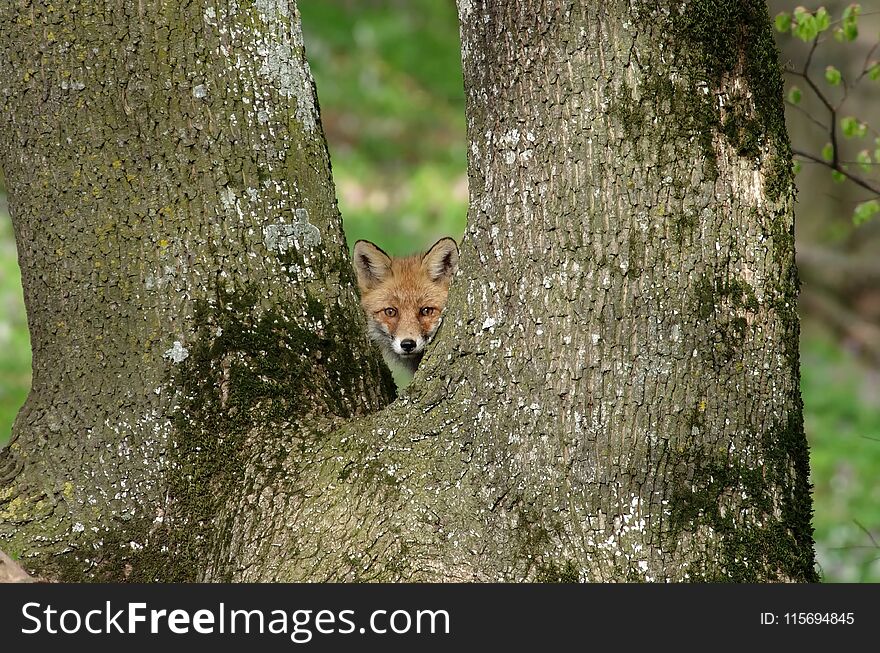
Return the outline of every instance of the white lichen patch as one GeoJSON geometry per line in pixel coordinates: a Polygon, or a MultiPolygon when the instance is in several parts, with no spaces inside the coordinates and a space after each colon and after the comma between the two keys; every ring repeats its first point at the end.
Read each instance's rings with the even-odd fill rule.
{"type": "Polygon", "coordinates": [[[520,146],[522,135],[518,129],[510,129],[500,136],[499,140],[504,149],[502,157],[506,164],[511,165],[519,159],[520,162],[525,163],[531,160],[534,150],[527,146],[520,152],[520,146]]]}
{"type": "Polygon", "coordinates": [[[298,16],[292,15],[286,0],[256,0],[254,6],[264,24],[269,28],[266,33],[256,35],[256,53],[263,60],[258,73],[271,81],[281,96],[296,99],[295,117],[303,126],[307,132],[313,132],[317,125],[317,111],[314,99],[312,78],[309,66],[305,60],[302,33],[298,16]]]}
{"type": "Polygon", "coordinates": [[[261,16],[267,21],[282,18],[289,20],[292,18],[290,13],[288,0],[255,0],[254,5],[258,10],[261,16]]]}
{"type": "Polygon", "coordinates": [[[263,241],[267,249],[277,251],[282,254],[292,249],[298,249],[300,244],[306,247],[311,247],[320,244],[322,240],[320,230],[309,222],[308,210],[298,207],[294,212],[294,220],[293,224],[280,223],[264,226],[263,231],[263,241]]]}
{"type": "Polygon", "coordinates": [[[234,190],[231,187],[227,186],[220,190],[220,199],[222,206],[228,210],[233,210],[238,208],[238,200],[234,190]]]}
{"type": "Polygon", "coordinates": [[[172,347],[163,354],[163,358],[171,360],[174,363],[179,363],[185,360],[189,355],[189,351],[184,347],[180,341],[174,341],[172,347]]]}
{"type": "Polygon", "coordinates": [[[520,140],[520,133],[518,129],[510,129],[505,132],[501,137],[501,142],[508,147],[516,147],[520,140]]]}
{"type": "MultiPolygon", "coordinates": [[[[260,124],[271,124],[276,115],[280,124],[286,124],[288,119],[287,102],[277,103],[273,101],[273,92],[284,98],[295,98],[294,116],[307,132],[313,132],[317,126],[317,113],[312,76],[305,55],[300,20],[294,5],[286,0],[258,0],[242,8],[234,1],[225,6],[206,7],[203,17],[205,24],[216,30],[224,42],[218,47],[219,54],[228,60],[230,73],[244,80],[251,80],[255,72],[262,80],[254,80],[253,94],[241,96],[241,103],[252,106],[253,113],[244,117],[248,123],[252,115],[260,124]]],[[[229,116],[233,124],[240,122],[236,116],[229,116]]],[[[276,138],[270,126],[268,138],[276,138]]]]}
{"type": "Polygon", "coordinates": [[[296,248],[295,232],[293,225],[281,223],[265,226],[263,229],[263,241],[267,249],[272,250],[276,250],[283,254],[292,249],[296,248]]]}

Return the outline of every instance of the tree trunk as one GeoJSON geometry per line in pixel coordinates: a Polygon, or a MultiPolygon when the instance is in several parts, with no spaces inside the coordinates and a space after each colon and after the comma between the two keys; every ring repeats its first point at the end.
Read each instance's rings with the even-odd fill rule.
{"type": "Polygon", "coordinates": [[[36,27],[9,31],[18,14],[1,9],[2,45],[3,139],[35,350],[35,388],[16,424],[0,506],[6,520],[0,531],[43,575],[170,580],[815,580],[807,456],[799,397],[797,280],[793,257],[792,182],[776,53],[763,1],[687,2],[670,10],[647,2],[459,1],[470,149],[471,207],[458,275],[439,335],[404,397],[375,413],[388,398],[387,381],[363,337],[295,13],[287,4],[262,0],[230,17],[204,5],[162,27],[120,32],[116,46],[98,46],[78,14],[75,38],[63,34],[59,11],[32,18],[36,27]],[[47,59],[34,72],[20,73],[37,52],[47,59]],[[47,48],[46,24],[58,25],[47,48]]]}
{"type": "Polygon", "coordinates": [[[468,454],[459,486],[470,507],[453,511],[471,518],[452,526],[462,559],[482,578],[616,580],[814,580],[808,458],[799,393],[797,283],[793,254],[793,190],[776,51],[763,1],[685,2],[673,7],[644,2],[459,2],[470,147],[470,215],[460,275],[449,310],[457,326],[437,343],[429,371],[443,376],[457,424],[446,427],[468,454]]]}
{"type": "Polygon", "coordinates": [[[394,396],[390,376],[365,338],[322,133],[295,4],[265,0],[226,6],[204,0],[183,5],[155,2],[96,4],[69,2],[6,2],[0,11],[0,155],[8,184],[34,353],[32,392],[18,417],[2,461],[0,546],[25,557],[32,569],[51,578],[196,579],[219,534],[212,520],[232,494],[244,495],[238,466],[254,438],[285,426],[291,435],[306,431],[312,424],[376,411],[394,396]]]}

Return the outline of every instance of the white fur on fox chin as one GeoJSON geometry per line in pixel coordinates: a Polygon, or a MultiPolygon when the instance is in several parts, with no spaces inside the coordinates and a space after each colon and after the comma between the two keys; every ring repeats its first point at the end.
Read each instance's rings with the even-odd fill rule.
{"type": "Polygon", "coordinates": [[[402,356],[393,349],[389,336],[379,324],[373,322],[369,326],[368,331],[370,338],[379,344],[381,352],[384,358],[389,365],[400,365],[414,375],[423,357],[425,350],[432,342],[443,320],[441,316],[434,328],[430,333],[425,336],[425,344],[422,351],[408,356],[402,356]]]}

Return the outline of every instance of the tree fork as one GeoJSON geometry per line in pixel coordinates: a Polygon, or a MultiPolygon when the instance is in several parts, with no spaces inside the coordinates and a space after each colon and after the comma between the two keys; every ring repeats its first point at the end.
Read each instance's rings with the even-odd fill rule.
{"type": "MultiPolygon", "coordinates": [[[[123,521],[111,521],[116,550],[148,551],[83,570],[89,530],[75,540],[70,501],[56,501],[61,518],[50,547],[20,536],[41,530],[21,513],[0,536],[25,541],[25,556],[79,546],[63,555],[67,579],[83,573],[141,577],[219,580],[669,580],[814,581],[807,457],[799,393],[790,153],[782,115],[781,76],[763,2],[693,1],[669,10],[647,3],[497,2],[461,0],[459,7],[468,116],[470,209],[459,274],[452,289],[444,326],[404,396],[377,413],[390,396],[361,330],[344,248],[316,114],[301,91],[305,68],[295,17],[285,3],[257,2],[231,23],[253,22],[240,32],[206,5],[194,8],[183,49],[211,41],[210,52],[238,52],[248,71],[228,70],[214,78],[186,77],[208,59],[181,58],[170,117],[186,109],[174,135],[182,135],[151,173],[140,202],[155,202],[155,226],[191,215],[194,252],[187,263],[194,279],[171,298],[175,311],[145,299],[148,274],[163,270],[162,241],[135,250],[146,262],[129,276],[79,272],[98,289],[120,276],[136,287],[115,304],[159,322],[152,334],[175,334],[150,349],[152,365],[123,366],[166,386],[151,402],[162,401],[168,463],[157,472],[149,462],[148,508],[134,511],[148,536],[129,545],[123,521]],[[289,220],[250,218],[266,252],[254,262],[247,230],[223,219],[220,238],[202,211],[158,213],[165,206],[218,207],[208,216],[251,216],[248,188],[273,190],[277,181],[301,193],[286,204],[289,220]],[[189,115],[196,100],[220,98],[228,83],[233,97],[255,97],[235,120],[219,106],[189,115]],[[239,157],[243,124],[257,131],[242,140],[260,153],[239,157]],[[286,165],[278,176],[261,177],[280,151],[286,165]],[[296,61],[285,60],[276,45],[294,46],[296,61]],[[221,178],[197,184],[193,170],[221,178]],[[217,261],[235,262],[231,281],[217,261]],[[180,161],[178,146],[202,155],[180,161]],[[256,101],[268,76],[273,90],[256,101]],[[287,120],[273,120],[279,104],[287,120]]],[[[89,445],[88,421],[59,435],[37,419],[38,392],[19,417],[11,457],[24,465],[0,508],[8,515],[38,469],[55,485],[69,476],[74,496],[94,480],[87,474],[49,472],[46,462],[62,441],[89,445]]],[[[17,93],[0,96],[15,124],[3,124],[5,153],[32,147],[61,124],[53,111],[29,114],[17,93]]],[[[36,241],[49,261],[64,260],[32,216],[12,154],[5,157],[23,262],[36,241]]],[[[62,264],[36,270],[25,278],[31,323],[54,324],[41,274],[59,291],[81,288],[61,278],[62,264]]],[[[98,209],[67,201],[56,164],[38,170],[53,195],[34,207],[68,209],[97,227],[86,250],[103,252],[98,209]]],[[[96,441],[117,446],[112,469],[102,464],[110,488],[138,455],[151,462],[159,452],[128,446],[107,427],[96,441]]],[[[3,52],[0,66],[42,46],[45,32],[37,29],[3,52]]],[[[154,127],[161,109],[135,123],[161,151],[166,133],[154,127]]],[[[112,425],[131,423],[112,393],[99,401],[112,425]]],[[[141,37],[131,66],[157,49],[141,37]]],[[[123,354],[126,330],[104,329],[123,354]]],[[[37,82],[1,68],[17,87],[37,82]]],[[[45,402],[68,386],[59,381],[42,394],[45,402]]],[[[114,351],[95,339],[85,353],[114,351]]],[[[114,171],[111,138],[105,177],[114,171]]],[[[107,296],[91,302],[105,316],[107,296]]],[[[93,86],[73,77],[78,94],[93,86]]],[[[74,342],[58,348],[69,361],[74,342]]],[[[79,350],[78,366],[95,365],[79,350]]],[[[8,9],[0,24],[16,20],[8,9]]]]}
{"type": "MultiPolygon", "coordinates": [[[[347,482],[345,507],[334,520],[323,520],[327,499],[312,493],[289,541],[308,550],[308,575],[277,548],[272,565],[286,579],[621,581],[642,580],[815,581],[807,455],[800,402],[790,154],[782,112],[781,78],[764,3],[689,3],[677,15],[641,3],[522,3],[460,2],[459,6],[468,115],[470,210],[459,276],[451,291],[446,323],[405,395],[375,417],[343,426],[329,449],[343,454],[325,458],[325,479],[347,482]]],[[[255,580],[266,558],[238,544],[255,580]]]]}

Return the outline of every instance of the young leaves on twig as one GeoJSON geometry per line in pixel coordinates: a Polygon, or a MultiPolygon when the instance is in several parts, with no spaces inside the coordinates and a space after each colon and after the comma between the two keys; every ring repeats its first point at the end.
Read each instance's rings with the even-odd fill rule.
{"type": "Polygon", "coordinates": [[[880,62],[872,58],[880,47],[880,40],[872,46],[860,70],[849,77],[851,70],[845,57],[826,66],[821,80],[810,66],[817,48],[828,41],[828,33],[845,46],[859,38],[859,18],[862,14],[862,6],[853,2],[835,19],[825,7],[811,10],[799,5],[790,12],[780,12],[775,19],[776,30],[782,34],[788,34],[809,44],[810,49],[800,68],[789,68],[785,72],[804,81],[804,86],[790,85],[785,101],[814,124],[827,132],[828,141],[817,156],[795,142],[793,150],[796,157],[795,172],[800,172],[800,160],[827,166],[835,182],[849,181],[874,196],[857,205],[853,214],[853,224],[859,225],[875,218],[880,210],[880,133],[866,121],[854,115],[842,115],[844,105],[862,80],[880,81],[880,62]],[[819,101],[827,113],[827,119],[823,120],[812,115],[804,101],[805,90],[819,101]],[[863,147],[856,152],[852,146],[841,147],[839,137],[857,142],[870,134],[874,134],[874,149],[863,147]]]}

